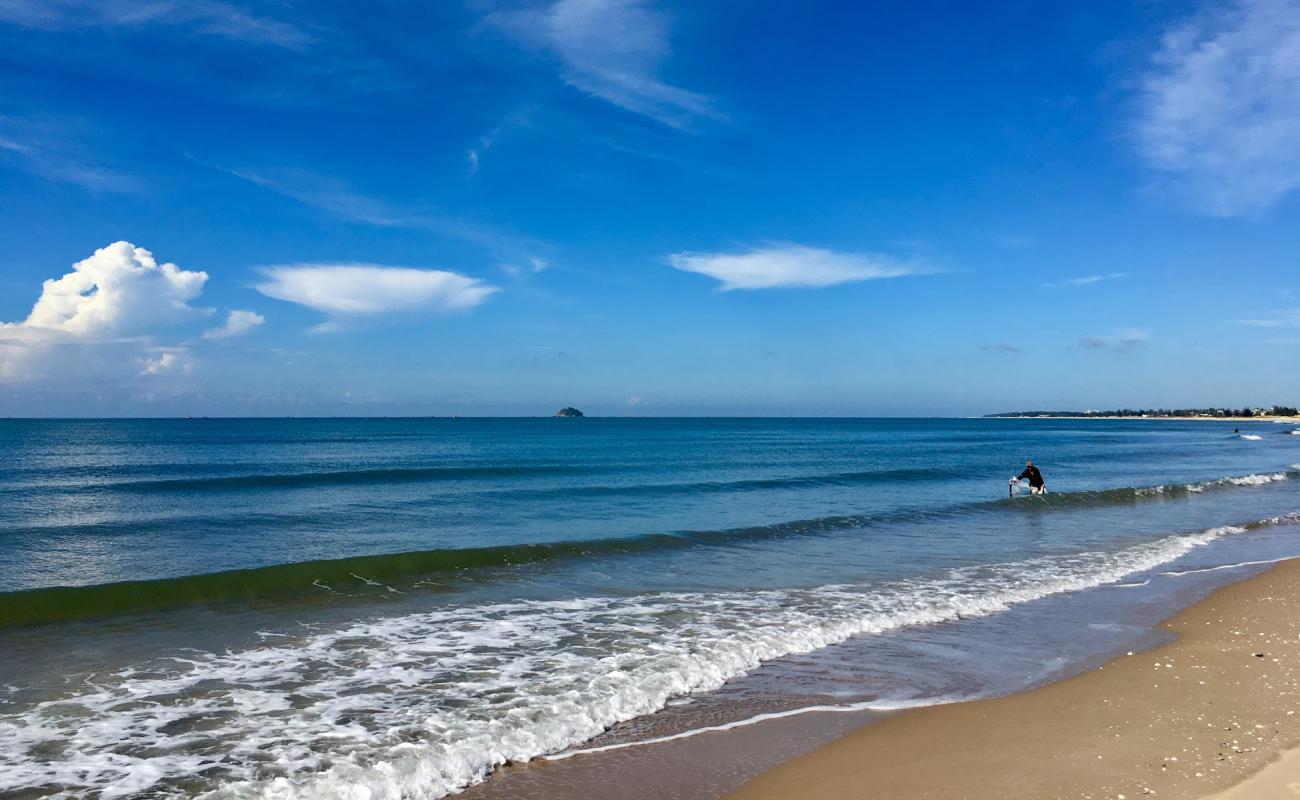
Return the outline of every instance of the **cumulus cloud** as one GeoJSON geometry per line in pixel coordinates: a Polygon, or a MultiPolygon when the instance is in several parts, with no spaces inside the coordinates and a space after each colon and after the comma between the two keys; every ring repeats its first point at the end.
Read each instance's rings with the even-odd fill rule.
{"type": "Polygon", "coordinates": [[[265,268],[266,280],[254,287],[266,296],[303,305],[328,314],[349,316],[424,309],[445,312],[465,311],[478,305],[499,289],[478,279],[448,271],[362,264],[300,264],[265,268]]]}
{"type": "Polygon", "coordinates": [[[55,349],[66,346],[129,341],[152,333],[160,328],[200,316],[206,311],[192,307],[189,303],[198,297],[209,277],[205,272],[184,270],[171,263],[159,264],[150,251],[121,240],[100,249],[91,256],[73,265],[72,272],[46,281],[28,316],[21,321],[0,323],[0,380],[7,382],[29,380],[57,366],[62,360],[49,357],[55,349]]]}
{"type": "Polygon", "coordinates": [[[850,282],[897,277],[924,273],[931,270],[884,255],[867,253],[840,253],[824,249],[788,244],[781,244],[734,253],[683,252],[667,256],[666,263],[679,270],[706,275],[721,281],[723,290],[779,288],[819,288],[850,282]]]}
{"type": "Polygon", "coordinates": [[[1150,336],[1144,331],[1130,329],[1106,336],[1084,336],[1079,338],[1078,343],[1079,347],[1087,350],[1106,351],[1118,353],[1127,353],[1138,349],[1144,345],[1150,336]]]}
{"type": "Polygon", "coordinates": [[[188,352],[182,349],[164,350],[155,357],[142,359],[142,365],[141,376],[156,376],[175,371],[189,372],[193,365],[188,352]]]}
{"type": "Polygon", "coordinates": [[[178,321],[197,313],[188,303],[199,296],[208,277],[207,272],[182,270],[172,263],[158,264],[151,252],[123,240],[97,250],[90,257],[73,265],[73,271],[59,278],[44,281],[42,292],[25,321],[15,323],[3,323],[4,327],[57,332],[83,338],[99,336],[132,335],[158,324],[178,321]]]}
{"type": "Polygon", "coordinates": [[[561,78],[572,87],[626,110],[679,129],[687,129],[699,119],[722,119],[711,98],[671,84],[658,77],[663,63],[671,53],[668,41],[669,17],[639,0],[560,0],[544,10],[505,12],[492,15],[490,19],[527,43],[547,49],[561,61],[561,78]]]}
{"type": "Polygon", "coordinates": [[[223,325],[208,330],[203,333],[203,338],[213,340],[220,340],[240,336],[263,324],[265,320],[263,316],[255,312],[242,310],[231,310],[223,325]]]}
{"type": "Polygon", "coordinates": [[[1142,110],[1137,126],[1138,143],[1149,164],[1191,195],[1193,204],[1218,216],[1232,216],[1265,208],[1300,186],[1300,65],[1300,0],[1243,0],[1201,15],[1167,33],[1143,83],[1142,110]]]}

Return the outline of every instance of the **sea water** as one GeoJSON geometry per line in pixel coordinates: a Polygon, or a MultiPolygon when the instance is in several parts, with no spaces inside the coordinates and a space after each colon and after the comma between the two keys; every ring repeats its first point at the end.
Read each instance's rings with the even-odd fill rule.
{"type": "Polygon", "coordinates": [[[318,420],[0,420],[0,794],[67,797],[437,798],[481,781],[502,763],[637,745],[819,708],[888,709],[1005,691],[1066,671],[1151,634],[1138,609],[1189,601],[1196,592],[1300,551],[1300,440],[1284,425],[1201,422],[1080,420],[322,419],[318,420]],[[1050,493],[1008,497],[1007,483],[1030,457],[1043,469],[1050,493]]]}

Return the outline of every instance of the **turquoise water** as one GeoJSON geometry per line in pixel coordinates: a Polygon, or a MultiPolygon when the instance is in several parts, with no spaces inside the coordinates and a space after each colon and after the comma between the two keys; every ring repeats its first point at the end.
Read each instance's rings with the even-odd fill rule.
{"type": "Polygon", "coordinates": [[[1065,637],[1044,628],[1041,610],[1062,602],[1117,623],[1131,604],[1174,598],[1200,576],[1230,577],[1233,571],[1199,569],[1293,556],[1294,516],[1300,509],[1300,438],[1290,425],[1239,425],[1209,422],[1068,420],[773,420],[351,419],[263,420],[0,421],[0,648],[13,655],[0,668],[0,790],[71,797],[151,795],[245,797],[439,796],[481,779],[496,763],[565,751],[615,730],[631,740],[690,714],[674,710],[682,697],[724,699],[747,712],[814,699],[884,707],[998,690],[1009,662],[1031,679],[1118,645],[1111,633],[1065,637]],[[916,632],[978,617],[988,623],[955,629],[951,646],[972,657],[924,658],[900,644],[916,632]],[[1007,497],[1007,482],[1030,456],[1044,470],[1049,495],[1007,497]],[[755,682],[774,668],[820,653],[815,680],[755,682]],[[902,647],[885,660],[860,649],[879,642],[902,647]],[[799,687],[774,700],[773,685],[799,687]],[[848,668],[832,654],[857,652],[848,668]]]}

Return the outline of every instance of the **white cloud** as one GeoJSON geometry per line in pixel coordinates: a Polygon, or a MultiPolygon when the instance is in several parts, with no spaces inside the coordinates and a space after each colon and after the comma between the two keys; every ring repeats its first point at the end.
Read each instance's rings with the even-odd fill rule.
{"type": "Polygon", "coordinates": [[[233,310],[229,312],[225,323],[221,326],[203,332],[203,338],[213,340],[220,340],[240,336],[263,324],[265,320],[263,316],[252,311],[238,310],[233,310]]]}
{"type": "Polygon", "coordinates": [[[657,77],[661,67],[669,55],[668,34],[669,20],[665,14],[638,0],[560,0],[544,11],[509,12],[494,14],[490,19],[525,41],[546,48],[561,60],[561,77],[572,87],[629,111],[680,129],[688,128],[699,119],[722,119],[711,98],[673,85],[657,77]]]}
{"type": "Polygon", "coordinates": [[[478,146],[467,149],[466,153],[468,162],[467,177],[473,178],[479,171],[481,156],[491,149],[504,124],[480,136],[478,146]]]}
{"type": "Polygon", "coordinates": [[[174,350],[164,350],[155,358],[142,358],[142,365],[141,376],[157,376],[172,372],[183,372],[187,373],[191,371],[193,363],[186,350],[178,349],[174,350]]]}
{"type": "Polygon", "coordinates": [[[1127,273],[1117,272],[1116,273],[1102,274],[1086,276],[1068,279],[1065,282],[1071,285],[1089,285],[1108,280],[1122,279],[1127,277],[1127,273]]]}
{"type": "MultiPolygon", "coordinates": [[[[268,280],[254,287],[266,296],[299,304],[330,314],[341,315],[361,315],[421,309],[450,312],[467,310],[480,304],[499,289],[478,279],[447,271],[362,264],[302,264],[267,268],[264,272],[268,280]]],[[[338,330],[337,324],[327,330],[338,330]]]]}
{"type": "Polygon", "coordinates": [[[932,271],[915,264],[900,261],[890,256],[870,253],[840,253],[823,249],[790,244],[779,244],[738,253],[711,253],[685,252],[669,255],[666,259],[669,265],[679,270],[707,275],[721,281],[723,290],[777,288],[816,288],[851,282],[921,274],[932,271]]]}
{"type": "Polygon", "coordinates": [[[1243,0],[1201,16],[1167,33],[1143,84],[1143,106],[1137,129],[1139,144],[1150,165],[1192,195],[1193,204],[1219,216],[1231,216],[1265,208],[1300,186],[1300,82],[1300,0],[1243,0]]]}
{"type": "Polygon", "coordinates": [[[149,251],[124,241],[119,241],[98,250],[90,257],[73,265],[73,271],[57,279],[45,280],[41,294],[26,320],[5,326],[58,332],[81,338],[137,334],[155,325],[179,321],[197,312],[187,304],[201,293],[208,276],[204,271],[185,271],[170,263],[158,264],[149,251]]]}
{"type": "Polygon", "coordinates": [[[1052,282],[1042,284],[1046,288],[1056,288],[1062,285],[1073,286],[1084,286],[1091,285],[1105,281],[1127,278],[1129,273],[1121,272],[1116,272],[1105,274],[1097,274],[1066,279],[1058,283],[1052,282]]]}
{"type": "Polygon", "coordinates": [[[59,347],[129,341],[134,337],[145,336],[160,328],[206,313],[189,305],[201,292],[208,278],[205,272],[184,270],[171,263],[159,264],[149,251],[122,240],[95,251],[93,255],[73,265],[73,270],[62,277],[46,280],[26,320],[0,323],[0,382],[31,380],[60,368],[66,359],[53,357],[59,347]]]}

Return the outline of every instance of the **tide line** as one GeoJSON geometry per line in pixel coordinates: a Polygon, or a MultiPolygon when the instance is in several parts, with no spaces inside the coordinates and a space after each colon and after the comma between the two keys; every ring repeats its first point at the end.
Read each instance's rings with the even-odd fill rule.
{"type": "Polygon", "coordinates": [[[580,749],[542,756],[543,760],[554,761],[564,760],[577,756],[594,754],[630,748],[664,743],[710,733],[728,731],[777,719],[792,717],[810,713],[850,713],[868,711],[889,712],[965,701],[978,698],[972,697],[941,697],[918,701],[908,701],[893,703],[882,701],[870,701],[841,705],[826,704],[805,706],[780,712],[769,712],[723,724],[692,729],[673,734],[653,738],[580,749]]]}
{"type": "Polygon", "coordinates": [[[1281,558],[1256,561],[1248,561],[1203,568],[1199,568],[1180,571],[1166,571],[1159,573],[1164,576],[1181,576],[1227,569],[1231,569],[1249,566],[1273,564],[1281,563],[1299,558],[1300,556],[1290,556],[1281,558]]]}

